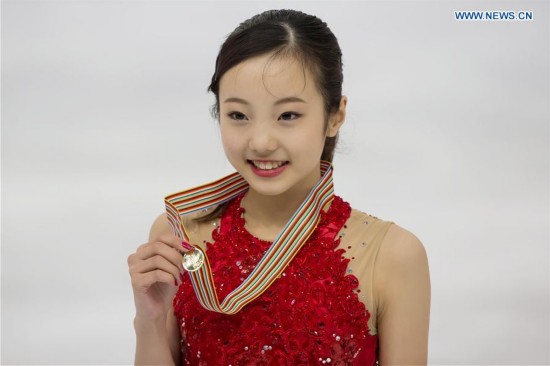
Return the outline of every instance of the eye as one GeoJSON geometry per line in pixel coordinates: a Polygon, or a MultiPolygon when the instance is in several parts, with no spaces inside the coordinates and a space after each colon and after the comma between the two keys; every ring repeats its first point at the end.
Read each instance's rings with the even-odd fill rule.
{"type": "Polygon", "coordinates": [[[281,120],[287,121],[289,120],[293,120],[298,118],[302,115],[301,114],[294,112],[283,112],[279,118],[281,120]]]}
{"type": "Polygon", "coordinates": [[[226,115],[231,119],[239,121],[246,120],[247,118],[243,113],[239,112],[230,112],[226,115]]]}

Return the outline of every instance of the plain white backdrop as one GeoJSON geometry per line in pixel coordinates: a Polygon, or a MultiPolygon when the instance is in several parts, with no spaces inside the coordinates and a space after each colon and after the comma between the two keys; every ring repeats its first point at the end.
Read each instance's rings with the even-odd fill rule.
{"type": "Polygon", "coordinates": [[[339,39],[344,55],[345,93],[349,98],[348,114],[335,164],[336,191],[355,207],[409,229],[424,242],[430,261],[432,297],[430,364],[550,364],[550,328],[550,128],[550,27],[549,1],[444,1],[308,2],[261,1],[10,1],[2,3],[2,364],[132,364],[134,351],[133,301],[126,259],[147,238],[150,224],[163,210],[164,195],[217,178],[232,171],[224,156],[216,123],[208,113],[214,97],[206,92],[220,44],[241,21],[265,9],[290,7],[314,14],[326,21],[339,39]],[[533,21],[454,21],[454,10],[532,10],[533,21]]]}

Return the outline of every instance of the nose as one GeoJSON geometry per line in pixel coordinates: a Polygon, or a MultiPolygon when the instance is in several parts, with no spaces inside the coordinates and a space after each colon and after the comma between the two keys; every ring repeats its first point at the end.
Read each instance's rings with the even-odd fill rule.
{"type": "Polygon", "coordinates": [[[259,155],[267,155],[271,153],[277,149],[278,145],[277,140],[273,131],[265,123],[261,123],[254,126],[249,137],[249,148],[253,151],[259,155]]]}

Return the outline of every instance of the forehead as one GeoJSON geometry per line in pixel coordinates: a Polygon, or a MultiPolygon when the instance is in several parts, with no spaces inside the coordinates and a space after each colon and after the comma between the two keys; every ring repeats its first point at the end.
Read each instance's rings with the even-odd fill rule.
{"type": "Polygon", "coordinates": [[[228,97],[232,97],[238,95],[247,99],[264,98],[269,97],[273,99],[278,99],[290,96],[295,96],[303,98],[307,98],[306,101],[314,101],[322,98],[316,87],[315,80],[310,70],[294,57],[287,56],[275,57],[271,54],[267,54],[248,59],[238,64],[226,72],[222,77],[220,81],[220,96],[222,100],[228,97]]]}

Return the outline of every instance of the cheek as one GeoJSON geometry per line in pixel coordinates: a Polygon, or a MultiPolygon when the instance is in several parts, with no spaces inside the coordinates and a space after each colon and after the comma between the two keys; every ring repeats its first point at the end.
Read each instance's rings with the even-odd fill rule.
{"type": "Polygon", "coordinates": [[[324,136],[317,130],[307,133],[293,134],[289,134],[285,140],[284,147],[282,147],[291,154],[290,157],[297,163],[304,164],[308,164],[318,158],[320,158],[324,145],[324,136]]]}
{"type": "Polygon", "coordinates": [[[312,123],[305,128],[298,134],[292,135],[293,145],[302,150],[322,150],[324,146],[325,134],[324,127],[317,122],[319,121],[315,121],[315,123],[312,123]]]}
{"type": "Polygon", "coordinates": [[[227,156],[240,152],[242,149],[242,145],[241,147],[242,142],[239,138],[239,134],[234,133],[234,131],[230,129],[221,126],[221,138],[223,147],[225,152],[227,156]]]}

